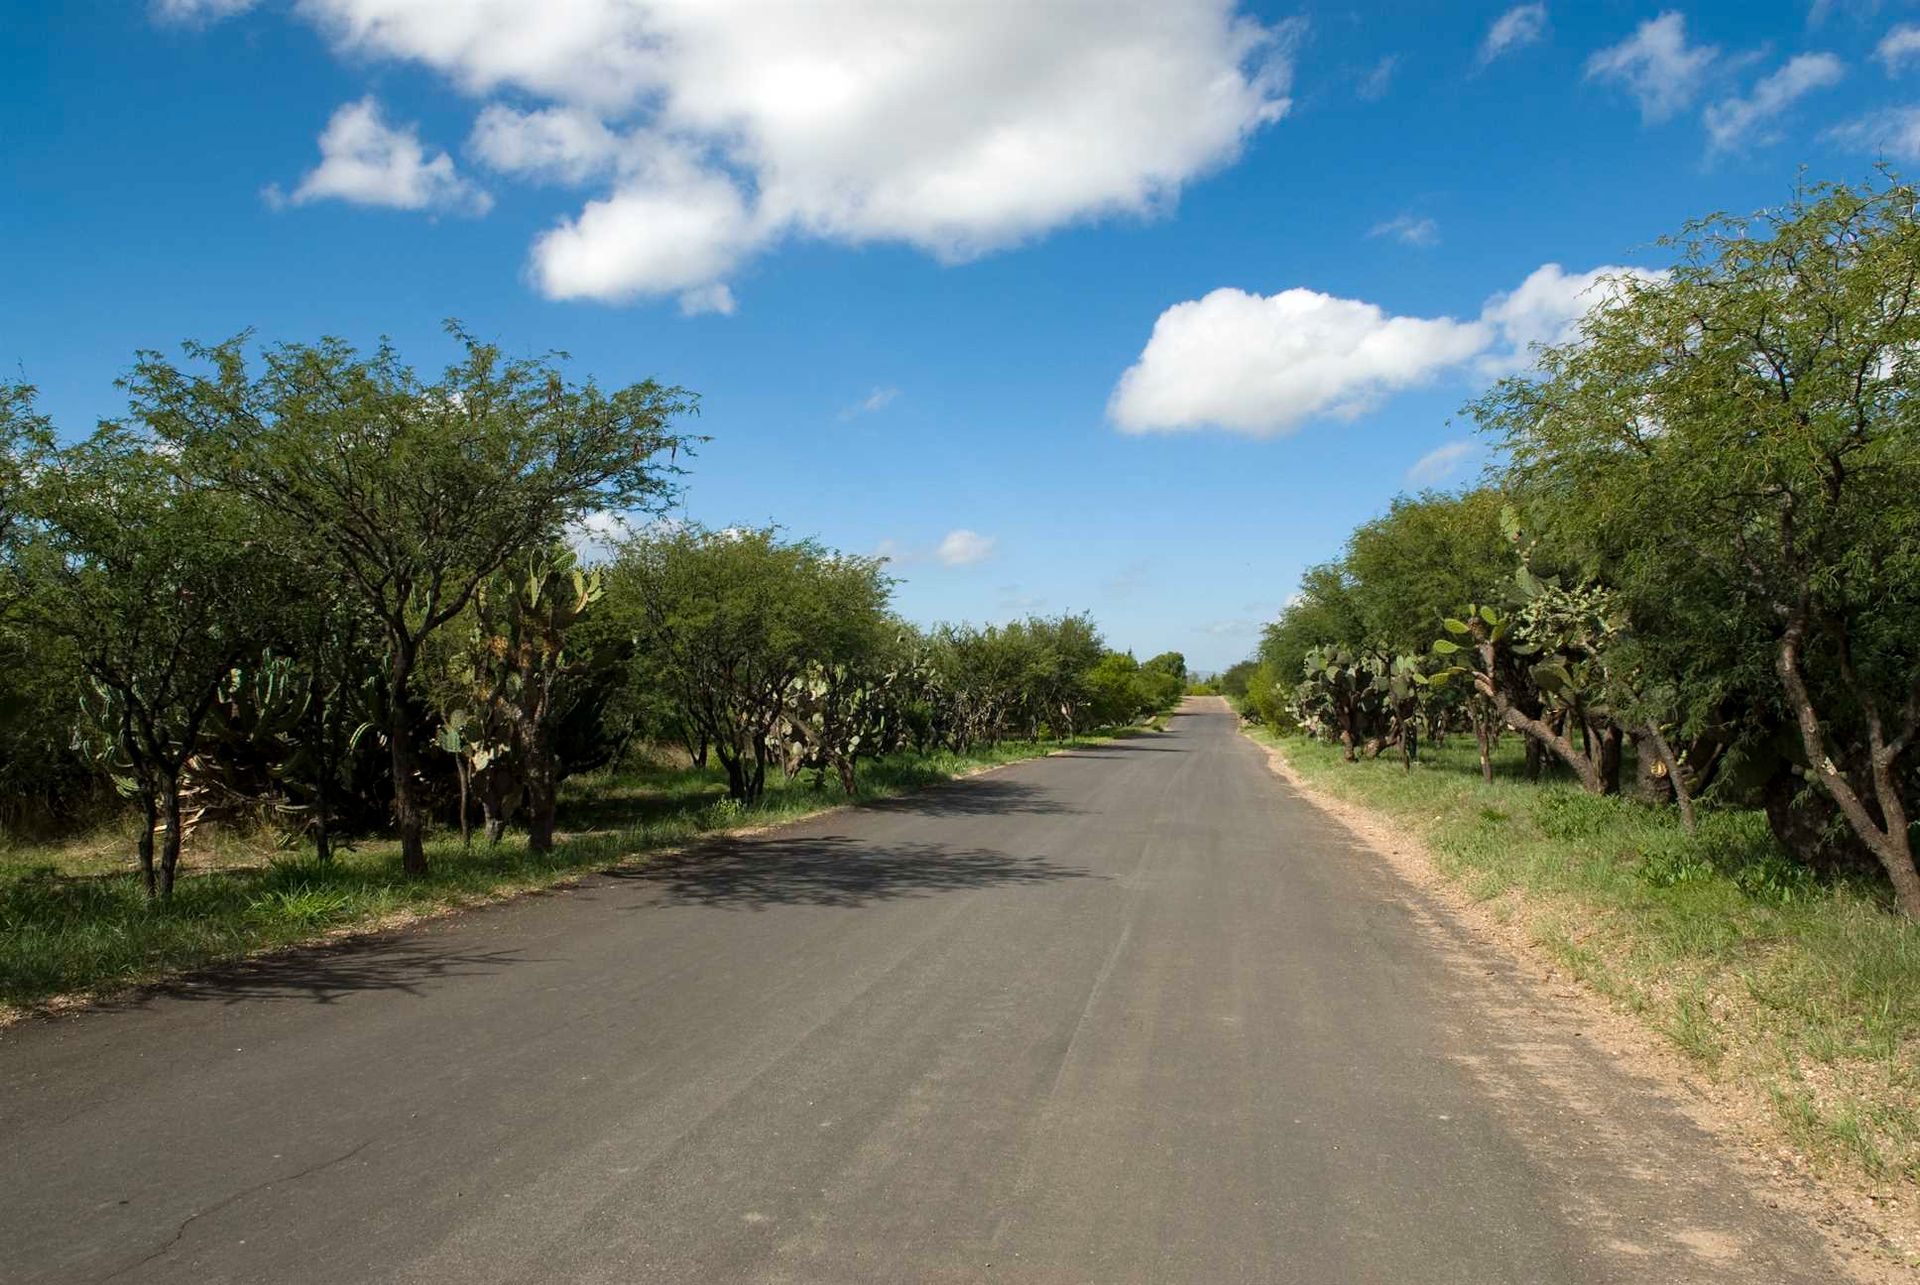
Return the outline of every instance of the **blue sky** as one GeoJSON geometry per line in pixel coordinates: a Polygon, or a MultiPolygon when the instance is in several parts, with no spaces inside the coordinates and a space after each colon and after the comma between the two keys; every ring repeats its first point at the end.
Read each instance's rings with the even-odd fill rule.
{"type": "Polygon", "coordinates": [[[0,245],[6,248],[0,365],[32,383],[70,436],[120,408],[113,382],[137,350],[255,329],[265,339],[392,337],[422,367],[447,356],[443,317],[520,351],[561,349],[606,384],[652,375],[699,392],[706,445],[685,488],[685,514],[712,524],[775,522],[838,547],[895,556],[901,609],[923,621],[1090,609],[1114,644],[1217,668],[1245,655],[1300,575],[1400,490],[1468,481],[1485,459],[1455,409],[1590,304],[1600,269],[1660,267],[1655,239],[1696,214],[1779,202],[1797,177],[1853,179],[1920,154],[1920,8],[1898,3],[1240,5],[1217,0],[936,4],[453,0],[162,0],[155,4],[17,5],[0,37],[0,245]]]}

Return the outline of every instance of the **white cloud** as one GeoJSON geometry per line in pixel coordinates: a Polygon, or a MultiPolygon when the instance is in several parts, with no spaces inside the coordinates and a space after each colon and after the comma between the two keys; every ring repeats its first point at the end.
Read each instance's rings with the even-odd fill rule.
{"type": "Polygon", "coordinates": [[[729,286],[724,283],[714,283],[684,291],[679,298],[679,309],[683,316],[715,315],[732,316],[737,308],[737,302],[729,286]]]}
{"type": "Polygon", "coordinates": [[[494,170],[536,181],[579,183],[611,170],[622,151],[621,139],[593,114],[562,106],[524,113],[495,103],[484,108],[477,119],[468,141],[468,151],[494,170]]]}
{"type": "Polygon", "coordinates": [[[861,400],[843,409],[840,414],[841,420],[848,420],[860,415],[876,413],[889,405],[899,397],[900,389],[889,386],[883,386],[875,388],[861,400]]]}
{"type": "Polygon", "coordinates": [[[531,272],[542,293],[555,299],[589,299],[617,302],[651,294],[692,292],[724,286],[723,279],[752,251],[760,234],[743,193],[723,174],[705,170],[678,153],[666,152],[607,197],[589,202],[579,215],[540,235],[532,247],[531,272]]]}
{"type": "Polygon", "coordinates": [[[991,556],[998,541],[993,537],[988,537],[967,529],[954,529],[944,537],[935,551],[936,560],[949,567],[961,567],[979,564],[991,556]]]}
{"type": "Polygon", "coordinates": [[[1684,15],[1672,10],[1642,23],[1630,39],[1595,53],[1586,64],[1588,78],[1618,82],[1637,100],[1644,122],[1652,123],[1669,119],[1692,104],[1700,90],[1707,72],[1720,53],[1716,46],[1691,46],[1687,43],[1684,15]]]}
{"type": "Polygon", "coordinates": [[[1385,56],[1361,77],[1355,92],[1363,101],[1377,101],[1387,93],[1400,61],[1399,54],[1385,56]]]}
{"type": "Polygon", "coordinates": [[[1806,94],[1837,84],[1845,75],[1845,64],[1838,58],[1825,52],[1796,55],[1780,68],[1759,80],[1746,98],[1730,98],[1709,106],[1703,115],[1711,147],[1717,151],[1732,151],[1777,140],[1767,129],[1768,124],[1806,94]]]}
{"type": "Polygon", "coordinates": [[[1530,353],[1536,345],[1555,345],[1569,343],[1578,336],[1580,323],[1589,313],[1618,297],[1621,281],[1658,281],[1660,274],[1636,268],[1609,265],[1583,273],[1569,273],[1559,265],[1549,263],[1534,271],[1514,290],[1492,296],[1482,308],[1481,320],[1492,328],[1495,338],[1477,364],[1484,375],[1497,377],[1522,371],[1532,364],[1530,353]]]}
{"type": "Polygon", "coordinates": [[[1483,67],[1504,54],[1532,44],[1541,39],[1547,24],[1547,9],[1545,3],[1530,3],[1516,6],[1506,11],[1492,24],[1483,40],[1478,57],[1478,64],[1483,67]]]}
{"type": "Polygon", "coordinates": [[[298,0],[342,52],[412,61],[439,70],[470,95],[508,92],[533,101],[531,113],[491,106],[476,128],[476,152],[508,172],[573,181],[610,174],[611,188],[534,244],[530,277],[550,297],[616,300],[678,293],[727,280],[751,257],[786,237],[907,243],[951,262],[1010,245],[1082,218],[1163,212],[1190,180],[1234,161],[1251,134],[1287,113],[1297,21],[1264,26],[1240,15],[1237,0],[1116,0],[1115,4],[1053,3],[926,4],[879,0],[772,6],[761,0],[495,0],[457,5],[410,0],[298,0]],[[669,149],[679,162],[625,161],[631,136],[648,152],[669,149]],[[621,138],[615,150],[589,123],[621,138]]]}
{"type": "Polygon", "coordinates": [[[153,0],[151,7],[155,18],[161,21],[188,24],[204,24],[216,22],[251,9],[258,0],[153,0]]]}
{"type": "Polygon", "coordinates": [[[1894,75],[1905,69],[1908,64],[1920,57],[1920,26],[1909,24],[1900,24],[1891,29],[1876,47],[1873,56],[1881,62],[1889,75],[1894,75]]]}
{"type": "Polygon", "coordinates": [[[609,511],[588,513],[571,525],[567,532],[567,539],[577,557],[584,563],[594,564],[607,562],[616,554],[620,546],[635,537],[635,528],[628,515],[609,511]]]}
{"type": "Polygon", "coordinates": [[[1197,300],[1174,305],[1161,315],[1140,358],[1122,377],[1110,401],[1109,415],[1124,432],[1140,433],[1216,426],[1258,436],[1287,432],[1313,416],[1354,418],[1390,392],[1423,382],[1485,350],[1487,329],[1477,322],[1390,316],[1375,305],[1298,288],[1267,297],[1222,287],[1197,300]]]}
{"type": "Polygon", "coordinates": [[[1623,276],[1650,278],[1643,270],[1610,267],[1574,274],[1550,263],[1535,271],[1515,290],[1492,296],[1475,320],[1394,316],[1372,304],[1296,288],[1265,297],[1226,287],[1165,310],[1137,361],[1123,374],[1109,402],[1108,415],[1122,432],[1141,433],[1221,428],[1254,436],[1285,434],[1313,418],[1355,419],[1398,391],[1465,369],[1487,379],[1525,368],[1531,344],[1563,342],[1575,336],[1580,318],[1611,296],[1606,283],[1623,276]]]}
{"type": "Polygon", "coordinates": [[[1418,217],[1411,214],[1403,214],[1392,219],[1374,225],[1368,233],[1369,237],[1389,236],[1409,246],[1430,247],[1438,244],[1440,239],[1437,223],[1431,217],[1418,217]]]}
{"type": "Polygon", "coordinates": [[[1418,487],[1432,487],[1447,479],[1474,453],[1475,445],[1470,439],[1447,443],[1425,454],[1406,471],[1405,480],[1410,485],[1418,487]]]}
{"type": "Polygon", "coordinates": [[[1911,106],[1876,112],[1843,124],[1827,131],[1825,137],[1842,146],[1873,152],[1892,158],[1910,162],[1920,160],[1920,108],[1911,106]]]}
{"type": "Polygon", "coordinates": [[[305,176],[290,196],[282,197],[277,188],[267,189],[269,202],[299,204],[326,199],[399,209],[484,214],[492,205],[492,197],[460,175],[445,151],[428,155],[413,126],[389,127],[376,100],[370,96],[342,106],[335,112],[318,139],[322,162],[305,176]]]}

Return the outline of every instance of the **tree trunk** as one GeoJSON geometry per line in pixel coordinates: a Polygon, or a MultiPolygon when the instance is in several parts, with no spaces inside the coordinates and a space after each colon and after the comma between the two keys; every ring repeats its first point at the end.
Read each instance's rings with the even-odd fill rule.
{"type": "Polygon", "coordinates": [[[1492,759],[1492,733],[1484,718],[1475,716],[1472,720],[1478,751],[1481,773],[1485,783],[1492,784],[1494,779],[1492,759]]]}
{"type": "Polygon", "coordinates": [[[544,738],[536,730],[528,750],[525,780],[525,800],[527,809],[528,851],[534,853],[548,853],[553,849],[557,807],[557,790],[554,783],[554,768],[544,738]]]}
{"type": "Polygon", "coordinates": [[[470,762],[464,754],[456,754],[455,762],[459,791],[459,821],[463,849],[468,852],[471,848],[470,798],[471,790],[471,769],[470,762]]]}
{"type": "Polygon", "coordinates": [[[428,868],[424,847],[424,820],[419,795],[417,756],[409,699],[410,676],[414,663],[414,644],[396,639],[389,677],[389,738],[393,779],[395,817],[401,845],[403,872],[412,877],[425,876],[428,868]]]}
{"type": "Polygon", "coordinates": [[[178,777],[177,772],[164,777],[160,785],[160,805],[163,830],[160,850],[159,873],[159,896],[162,901],[169,901],[173,891],[177,866],[183,839],[178,777]]]}
{"type": "Polygon", "coordinates": [[[1622,730],[1617,724],[1609,723],[1597,734],[1597,770],[1602,793],[1612,795],[1619,794],[1622,768],[1622,730]]]}
{"type": "Polygon", "coordinates": [[[1790,616],[1776,655],[1776,665],[1808,759],[1808,772],[1838,807],[1853,832],[1879,862],[1892,885],[1898,910],[1909,919],[1920,919],[1920,869],[1916,869],[1906,813],[1899,789],[1898,759],[1903,738],[1886,745],[1877,714],[1865,700],[1868,716],[1868,761],[1870,797],[1863,797],[1837,766],[1826,748],[1824,730],[1799,668],[1799,653],[1807,625],[1804,605],[1790,616]]]}
{"type": "Polygon", "coordinates": [[[1697,823],[1691,791],[1671,748],[1656,722],[1648,721],[1643,737],[1644,748],[1651,750],[1655,758],[1665,769],[1666,784],[1678,806],[1686,833],[1693,836],[1697,831],[1697,823]]]}
{"type": "Polygon", "coordinates": [[[145,897],[150,903],[158,897],[154,856],[155,846],[155,833],[159,824],[159,812],[155,789],[148,783],[143,781],[141,788],[143,827],[137,843],[137,856],[145,897]]]}

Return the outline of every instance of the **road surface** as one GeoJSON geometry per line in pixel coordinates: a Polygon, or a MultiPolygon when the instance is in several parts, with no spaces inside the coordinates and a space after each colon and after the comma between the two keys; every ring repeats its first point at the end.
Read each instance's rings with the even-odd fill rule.
{"type": "Polygon", "coordinates": [[[1345,1282],[1832,1281],[1837,1269],[1810,1228],[1765,1203],[1661,1091],[1608,1063],[1523,980],[1274,776],[1222,708],[1198,702],[1166,732],[1031,762],[881,806],[837,812],[675,863],[440,921],[392,938],[237,970],[117,1007],[0,1031],[0,1280],[25,1281],[338,1282],[1345,1282]]]}

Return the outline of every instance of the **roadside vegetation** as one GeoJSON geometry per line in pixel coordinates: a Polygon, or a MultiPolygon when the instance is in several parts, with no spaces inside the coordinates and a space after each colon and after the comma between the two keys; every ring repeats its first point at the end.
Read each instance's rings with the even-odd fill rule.
{"type": "Polygon", "coordinates": [[[650,380],[612,391],[572,379],[560,359],[514,359],[454,327],[457,361],[427,379],[386,346],[366,355],[336,341],[257,348],[246,339],[135,359],[125,418],[64,444],[25,385],[0,390],[0,1003],[18,1005],[542,882],[696,835],[886,793],[1134,723],[1173,706],[1187,681],[1183,659],[1113,653],[1085,615],[921,629],[897,616],[884,560],[848,555],[770,528],[704,529],[662,517],[698,439],[683,431],[694,397],[650,380]],[[584,530],[622,530],[611,553],[585,562],[574,546],[584,530]]]}
{"type": "Polygon", "coordinates": [[[1675,237],[1676,268],[1612,281],[1567,342],[1539,350],[1535,372],[1505,380],[1466,410],[1499,451],[1486,482],[1460,493],[1407,496],[1353,532],[1340,559],[1312,569],[1253,657],[1218,683],[1315,784],[1396,815],[1427,835],[1448,869],[1482,896],[1503,898],[1567,967],[1640,1014],[1706,1067],[1756,1086],[1808,1148],[1875,1174],[1920,1180],[1916,995],[1920,995],[1920,826],[1920,419],[1911,392],[1920,376],[1920,224],[1913,190],[1890,178],[1860,187],[1817,187],[1749,220],[1713,215],[1675,237]]]}

